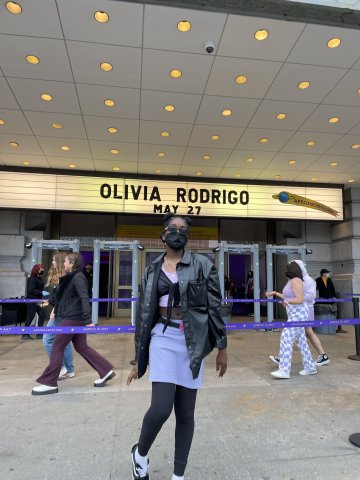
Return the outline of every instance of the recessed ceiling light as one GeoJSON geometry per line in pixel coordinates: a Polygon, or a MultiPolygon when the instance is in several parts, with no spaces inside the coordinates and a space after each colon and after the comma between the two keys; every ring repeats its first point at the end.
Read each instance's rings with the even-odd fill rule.
{"type": "Polygon", "coordinates": [[[288,161],[289,165],[294,165],[298,162],[295,160],[290,160],[288,161]]]}
{"type": "Polygon", "coordinates": [[[77,165],[72,163],[67,165],[69,166],[67,167],[72,168],[76,168],[77,166],[77,165]]]}
{"type": "Polygon", "coordinates": [[[70,147],[66,145],[62,145],[64,146],[61,146],[61,149],[65,151],[69,151],[70,149],[70,147]]]}
{"type": "Polygon", "coordinates": [[[29,63],[34,65],[39,64],[40,61],[39,58],[33,55],[27,55],[26,57],[26,61],[29,63]]]}
{"type": "Polygon", "coordinates": [[[242,176],[242,174],[240,173],[236,173],[234,176],[238,178],[242,176]]]}
{"type": "Polygon", "coordinates": [[[253,157],[246,157],[245,160],[247,163],[251,163],[256,159],[253,157]]]}
{"type": "Polygon", "coordinates": [[[269,33],[266,29],[262,29],[255,32],[255,38],[260,41],[262,41],[266,39],[269,35],[269,33]]]}
{"type": "Polygon", "coordinates": [[[18,147],[19,145],[19,143],[15,142],[9,142],[9,146],[13,147],[14,148],[18,147]]]}
{"type": "Polygon", "coordinates": [[[53,123],[52,124],[52,128],[56,129],[60,129],[62,128],[62,124],[61,123],[57,123],[55,122],[53,123]]]}
{"type": "Polygon", "coordinates": [[[161,169],[157,169],[156,168],[155,173],[160,174],[158,173],[162,173],[162,170],[161,169]]]}
{"type": "Polygon", "coordinates": [[[164,158],[166,155],[166,153],[164,152],[158,152],[157,154],[160,158],[164,158]]]}
{"type": "Polygon", "coordinates": [[[117,133],[117,131],[118,131],[116,127],[109,127],[107,130],[108,132],[112,134],[117,133]]]}
{"type": "Polygon", "coordinates": [[[177,25],[177,29],[181,32],[188,32],[191,28],[191,24],[190,22],[186,20],[181,20],[183,21],[179,21],[177,25]]]}
{"type": "Polygon", "coordinates": [[[5,124],[5,120],[1,119],[0,120],[0,125],[4,125],[5,124]]]}
{"type": "Polygon", "coordinates": [[[282,120],[286,118],[287,116],[288,115],[284,113],[280,113],[276,115],[276,117],[278,120],[282,120]]]}
{"type": "Polygon", "coordinates": [[[175,110],[175,106],[171,105],[167,105],[163,108],[168,112],[171,112],[175,110]]]}
{"type": "Polygon", "coordinates": [[[360,144],[354,144],[350,147],[353,149],[359,149],[360,148],[360,144]]]}
{"type": "Polygon", "coordinates": [[[22,7],[17,3],[10,1],[8,2],[6,2],[5,6],[6,8],[10,13],[15,14],[17,15],[22,13],[22,7]]]}
{"type": "Polygon", "coordinates": [[[102,23],[107,23],[109,20],[109,15],[104,11],[97,11],[94,13],[94,17],[97,22],[102,23]]]}
{"type": "Polygon", "coordinates": [[[266,138],[259,138],[259,142],[261,143],[265,143],[269,142],[269,139],[265,137],[266,138]]]}
{"type": "Polygon", "coordinates": [[[197,176],[202,176],[203,174],[203,172],[199,171],[198,171],[194,174],[197,176]]]}
{"type": "Polygon", "coordinates": [[[332,117],[328,119],[328,121],[330,124],[334,124],[338,123],[340,119],[338,118],[340,117],[332,117]]]}
{"type": "Polygon", "coordinates": [[[50,94],[46,93],[42,93],[44,94],[40,94],[42,95],[40,96],[42,100],[48,102],[52,101],[53,97],[50,94]]]}
{"type": "Polygon", "coordinates": [[[120,167],[115,167],[117,166],[111,168],[113,169],[111,170],[115,171],[119,171],[120,169],[120,167]]]}
{"type": "Polygon", "coordinates": [[[315,146],[316,145],[316,141],[312,141],[314,140],[306,142],[306,145],[309,146],[315,146]]]}
{"type": "Polygon", "coordinates": [[[212,135],[211,138],[211,140],[216,141],[217,141],[221,138],[220,137],[219,135],[212,135]]]}
{"type": "Polygon", "coordinates": [[[281,179],[282,178],[281,175],[274,175],[274,179],[281,179]]]}
{"type": "Polygon", "coordinates": [[[339,164],[336,162],[332,162],[328,164],[330,165],[328,166],[335,167],[339,164]]]}
{"type": "Polygon", "coordinates": [[[170,135],[171,134],[167,131],[163,131],[159,134],[163,137],[169,137],[170,135]]]}
{"type": "Polygon", "coordinates": [[[310,86],[310,82],[308,81],[303,81],[299,83],[298,86],[299,89],[306,89],[310,86]]]}
{"type": "Polygon", "coordinates": [[[28,161],[22,161],[22,163],[21,161],[22,165],[26,166],[30,165],[30,162],[28,161]]]}
{"type": "Polygon", "coordinates": [[[117,149],[111,149],[110,152],[115,155],[118,154],[119,154],[119,150],[117,149]]]}
{"type": "Polygon", "coordinates": [[[327,47],[332,49],[338,47],[341,43],[341,39],[339,38],[331,38],[327,43],[327,47]]]}
{"type": "Polygon", "coordinates": [[[170,71],[170,76],[173,78],[180,78],[182,75],[182,71],[178,70],[179,69],[175,69],[170,71]]]}
{"type": "Polygon", "coordinates": [[[232,113],[233,112],[229,109],[225,109],[222,111],[222,115],[225,116],[230,116],[232,113]]]}
{"type": "Polygon", "coordinates": [[[209,160],[211,158],[210,155],[206,154],[202,156],[202,159],[205,160],[209,160]]]}
{"type": "Polygon", "coordinates": [[[111,99],[105,99],[104,102],[105,105],[109,107],[114,107],[115,105],[115,101],[111,99]]]}
{"type": "Polygon", "coordinates": [[[355,179],[350,179],[349,178],[348,183],[354,183],[355,181],[355,179]]]}
{"type": "Polygon", "coordinates": [[[247,76],[243,75],[240,75],[235,78],[235,82],[238,84],[243,84],[247,82],[247,76]]]}
{"type": "Polygon", "coordinates": [[[318,177],[312,177],[311,179],[312,181],[316,181],[320,178],[318,177]]]}
{"type": "Polygon", "coordinates": [[[113,68],[112,64],[111,64],[107,62],[102,62],[100,65],[100,67],[102,70],[107,72],[112,70],[113,68]]]}

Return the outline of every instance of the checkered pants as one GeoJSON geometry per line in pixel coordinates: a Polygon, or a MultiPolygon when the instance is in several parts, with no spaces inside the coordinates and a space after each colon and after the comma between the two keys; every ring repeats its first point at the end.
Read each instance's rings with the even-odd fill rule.
{"type": "MultiPolygon", "coordinates": [[[[289,328],[284,328],[281,335],[280,344],[280,369],[284,371],[285,373],[290,374],[293,349],[294,340],[301,353],[304,369],[308,371],[316,369],[316,365],[312,358],[305,334],[305,328],[297,327],[293,327],[289,328]]],[[[309,312],[307,306],[303,304],[299,305],[288,305],[287,309],[288,321],[306,321],[309,316],[309,312]]]]}

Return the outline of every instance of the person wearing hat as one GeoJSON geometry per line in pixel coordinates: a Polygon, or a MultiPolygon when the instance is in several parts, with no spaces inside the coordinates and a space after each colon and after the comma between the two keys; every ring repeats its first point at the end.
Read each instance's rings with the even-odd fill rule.
{"type": "MultiPolygon", "coordinates": [[[[336,298],[336,294],[334,285],[329,275],[332,272],[325,268],[320,270],[320,276],[316,280],[316,287],[319,293],[319,297],[326,299],[336,298]]],[[[340,324],[337,329],[337,333],[347,333],[342,328],[340,324]]],[[[335,308],[331,306],[334,304],[327,304],[330,308],[335,308]]]]}

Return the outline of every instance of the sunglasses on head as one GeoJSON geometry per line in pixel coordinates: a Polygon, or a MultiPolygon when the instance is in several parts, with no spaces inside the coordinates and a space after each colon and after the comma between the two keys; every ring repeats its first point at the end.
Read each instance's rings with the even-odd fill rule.
{"type": "Polygon", "coordinates": [[[172,224],[170,224],[165,228],[165,232],[174,233],[180,233],[188,236],[189,230],[187,227],[182,227],[178,228],[176,225],[172,224]]]}

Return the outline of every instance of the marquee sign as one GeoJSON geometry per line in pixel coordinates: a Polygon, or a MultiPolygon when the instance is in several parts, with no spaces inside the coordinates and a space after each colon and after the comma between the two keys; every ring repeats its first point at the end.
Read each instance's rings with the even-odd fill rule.
{"type": "Polygon", "coordinates": [[[288,219],[343,220],[343,205],[342,188],[329,188],[271,185],[256,185],[249,183],[209,183],[189,182],[181,180],[175,181],[131,179],[26,173],[0,172],[0,208],[10,208],[75,211],[156,214],[171,212],[179,214],[220,217],[231,217],[288,219]]]}

